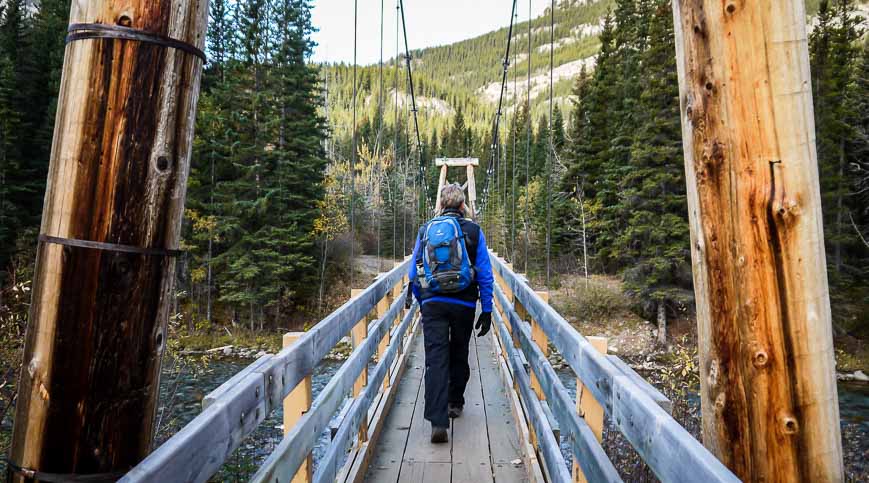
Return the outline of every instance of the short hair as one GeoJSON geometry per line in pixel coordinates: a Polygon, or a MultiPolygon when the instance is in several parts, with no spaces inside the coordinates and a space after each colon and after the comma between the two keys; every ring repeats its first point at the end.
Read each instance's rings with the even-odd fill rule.
{"type": "Polygon", "coordinates": [[[441,201],[441,210],[458,209],[466,202],[464,191],[459,184],[448,184],[442,188],[440,197],[441,201]]]}

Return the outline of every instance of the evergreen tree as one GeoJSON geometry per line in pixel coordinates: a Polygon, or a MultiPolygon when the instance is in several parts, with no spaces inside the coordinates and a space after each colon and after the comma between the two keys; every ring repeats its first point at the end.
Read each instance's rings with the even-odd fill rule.
{"type": "Polygon", "coordinates": [[[450,140],[447,146],[447,152],[449,157],[464,157],[469,154],[468,135],[463,111],[460,105],[456,113],[451,131],[449,136],[450,140]]]}
{"type": "Polygon", "coordinates": [[[628,289],[644,299],[652,299],[660,305],[679,299],[691,285],[689,239],[678,93],[672,11],[667,0],[659,0],[649,23],[649,47],[642,54],[644,88],[640,95],[636,113],[639,126],[631,144],[630,167],[621,183],[624,204],[621,208],[626,217],[626,229],[618,235],[613,255],[625,269],[625,278],[628,289]]]}
{"type": "MultiPolygon", "coordinates": [[[[19,135],[21,131],[21,124],[19,116],[14,104],[14,95],[16,86],[13,65],[6,52],[0,51],[0,247],[10,247],[14,245],[16,235],[22,227],[24,220],[20,219],[20,214],[16,208],[16,201],[21,194],[21,189],[19,184],[21,168],[20,164],[21,156],[19,148],[19,135]]],[[[5,249],[0,252],[0,267],[5,268],[8,261],[8,257],[12,255],[11,250],[5,249]]],[[[0,285],[5,281],[0,275],[0,285]]]]}
{"type": "Polygon", "coordinates": [[[853,0],[837,0],[832,4],[827,0],[821,0],[819,8],[819,24],[810,36],[810,47],[816,120],[818,155],[827,258],[831,285],[845,287],[852,285],[858,273],[850,268],[849,253],[859,249],[860,240],[855,236],[848,215],[855,210],[855,199],[851,194],[854,184],[849,180],[848,160],[851,140],[857,138],[857,126],[852,122],[858,115],[854,110],[857,106],[849,100],[849,94],[854,85],[859,50],[857,41],[862,35],[862,19],[855,14],[853,0]]]}

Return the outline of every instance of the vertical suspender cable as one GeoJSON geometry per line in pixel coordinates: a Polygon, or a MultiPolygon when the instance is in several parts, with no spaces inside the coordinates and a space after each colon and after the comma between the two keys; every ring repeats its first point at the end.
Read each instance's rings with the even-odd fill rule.
{"type": "Polygon", "coordinates": [[[528,31],[528,40],[527,45],[528,49],[527,70],[526,103],[527,108],[526,129],[525,181],[526,193],[524,201],[524,272],[528,274],[528,266],[530,239],[530,230],[529,209],[528,200],[529,196],[528,187],[530,183],[530,171],[529,166],[530,162],[531,150],[532,125],[531,118],[531,82],[532,60],[532,4],[533,0],[529,0],[528,31]]]}
{"type": "MultiPolygon", "coordinates": [[[[497,162],[500,157],[500,142],[499,138],[500,128],[500,121],[502,113],[504,93],[507,86],[508,76],[508,70],[510,63],[510,53],[514,24],[515,14],[517,7],[517,0],[513,0],[507,39],[507,46],[503,62],[503,68],[501,86],[498,106],[492,126],[492,154],[491,161],[487,167],[483,191],[481,209],[484,213],[487,206],[490,189],[491,178],[493,174],[497,177],[498,173],[495,171],[497,162]]],[[[498,188],[496,183],[496,197],[498,188]]]]}
{"type": "MultiPolygon", "coordinates": [[[[517,172],[516,168],[517,156],[517,140],[519,132],[517,131],[519,107],[518,80],[518,48],[514,52],[514,60],[513,65],[514,71],[513,122],[511,128],[511,135],[513,139],[513,149],[511,178],[512,182],[511,187],[511,202],[510,261],[515,263],[515,248],[516,226],[516,193],[517,185],[516,178],[517,172]]],[[[514,19],[518,21],[518,9],[514,13],[514,19]]]]}
{"type": "MultiPolygon", "coordinates": [[[[394,130],[393,153],[393,174],[395,175],[400,165],[398,153],[399,137],[399,118],[398,87],[399,71],[398,67],[399,45],[399,34],[398,5],[396,3],[396,46],[394,62],[394,130]]],[[[397,176],[396,186],[400,187],[399,196],[400,203],[393,202],[393,260],[396,259],[397,252],[396,248],[398,243],[397,230],[396,231],[397,217],[396,210],[401,206],[403,212],[404,192],[404,176],[397,176]]],[[[404,245],[402,248],[402,258],[405,253],[404,245]]]]}
{"type": "MultiPolygon", "coordinates": [[[[508,188],[508,178],[509,156],[507,151],[509,139],[509,122],[506,122],[503,128],[506,135],[504,139],[503,160],[502,193],[502,200],[503,218],[504,222],[502,227],[502,231],[504,242],[504,249],[505,257],[509,256],[508,251],[508,243],[507,239],[508,235],[508,228],[507,224],[508,210],[507,200],[508,188]]],[[[505,89],[509,89],[509,83],[505,88],[505,89]]]]}
{"type": "Polygon", "coordinates": [[[555,4],[555,0],[551,0],[550,25],[550,72],[549,113],[548,132],[549,130],[546,176],[546,283],[546,287],[550,287],[551,269],[551,187],[552,167],[554,155],[553,124],[554,84],[554,52],[555,4]]]}
{"type": "Polygon", "coordinates": [[[355,267],[356,262],[355,257],[355,169],[357,153],[357,93],[357,40],[358,18],[358,0],[354,0],[354,17],[353,56],[353,98],[352,117],[352,150],[350,162],[350,178],[351,182],[350,205],[351,237],[351,257],[350,281],[351,289],[353,288],[355,267]]]}
{"type": "Polygon", "coordinates": [[[378,112],[378,120],[379,124],[376,145],[377,145],[376,154],[376,175],[375,179],[376,185],[375,191],[376,195],[375,209],[377,222],[377,234],[376,236],[378,273],[382,270],[381,255],[382,207],[382,178],[383,158],[382,139],[384,122],[383,121],[384,87],[383,64],[384,35],[385,0],[381,0],[380,33],[379,85],[378,112]]]}
{"type": "Polygon", "coordinates": [[[424,214],[431,214],[434,208],[430,206],[432,204],[428,197],[427,182],[425,175],[425,167],[423,163],[421,138],[418,119],[418,111],[415,98],[415,93],[412,72],[412,59],[408,44],[407,29],[405,14],[405,10],[403,6],[403,0],[399,0],[401,19],[404,35],[408,80],[411,97],[412,111],[415,129],[420,177],[420,195],[422,199],[424,214]]]}
{"type": "MultiPolygon", "coordinates": [[[[416,195],[416,180],[415,176],[411,176],[410,169],[410,110],[410,103],[405,100],[406,111],[404,112],[405,116],[404,125],[404,172],[406,180],[410,182],[410,194],[413,198],[413,202],[409,208],[411,219],[415,219],[416,215],[418,200],[419,199],[416,195]]],[[[409,93],[409,83],[405,75],[405,93],[409,93]]],[[[407,240],[405,239],[406,251],[412,251],[411,247],[407,245],[407,240]]],[[[407,224],[407,215],[405,218],[405,224],[407,224]]],[[[407,238],[406,233],[405,238],[407,238]]]]}

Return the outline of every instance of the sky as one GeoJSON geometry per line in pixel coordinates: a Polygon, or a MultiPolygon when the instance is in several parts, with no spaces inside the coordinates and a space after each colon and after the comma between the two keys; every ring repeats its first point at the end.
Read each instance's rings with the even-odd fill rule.
{"type": "MultiPolygon", "coordinates": [[[[474,37],[509,25],[512,0],[404,0],[409,46],[411,50],[450,43],[474,37]]],[[[319,31],[314,34],[314,40],[318,43],[313,60],[317,62],[340,62],[353,63],[354,0],[313,0],[313,24],[319,31]]],[[[380,24],[381,0],[357,0],[359,17],[358,24],[358,45],[357,60],[361,65],[376,64],[380,57],[380,24]]],[[[384,60],[396,56],[396,0],[383,0],[385,9],[384,32],[384,60]]],[[[528,18],[529,0],[518,0],[517,8],[520,23],[528,18]]],[[[550,2],[543,0],[530,0],[534,17],[539,16],[550,2]]],[[[404,51],[403,38],[400,33],[401,51],[404,51]]]]}

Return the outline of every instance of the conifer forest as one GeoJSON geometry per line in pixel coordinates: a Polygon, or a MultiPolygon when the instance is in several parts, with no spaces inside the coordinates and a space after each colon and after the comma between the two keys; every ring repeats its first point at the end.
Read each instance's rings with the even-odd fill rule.
{"type": "MultiPolygon", "coordinates": [[[[529,20],[521,7],[514,27],[501,122],[493,129],[500,93],[507,27],[455,44],[411,50],[386,45],[384,61],[367,65],[314,62],[314,0],[211,0],[201,87],[170,321],[176,350],[209,349],[225,334],[259,340],[310,328],[382,272],[411,253],[419,226],[426,221],[439,183],[435,158],[478,158],[479,220],[490,246],[536,285],[558,293],[553,303],[563,311],[585,304],[570,321],[603,317],[616,305],[659,335],[655,346],[679,345],[678,336],[696,337],[691,245],[673,13],[670,0],[559,0],[551,31],[549,12],[529,20]],[[415,99],[411,99],[408,66],[412,69],[415,99]],[[668,341],[668,323],[678,328],[668,341]]],[[[827,267],[838,361],[843,371],[869,370],[869,24],[864,0],[806,0],[811,76],[827,267]]],[[[0,362],[0,424],[10,403],[27,321],[69,19],[70,0],[0,0],[0,362]]],[[[869,445],[869,431],[863,433],[863,452],[869,445]]],[[[465,183],[465,174],[449,181],[465,183]]]]}

